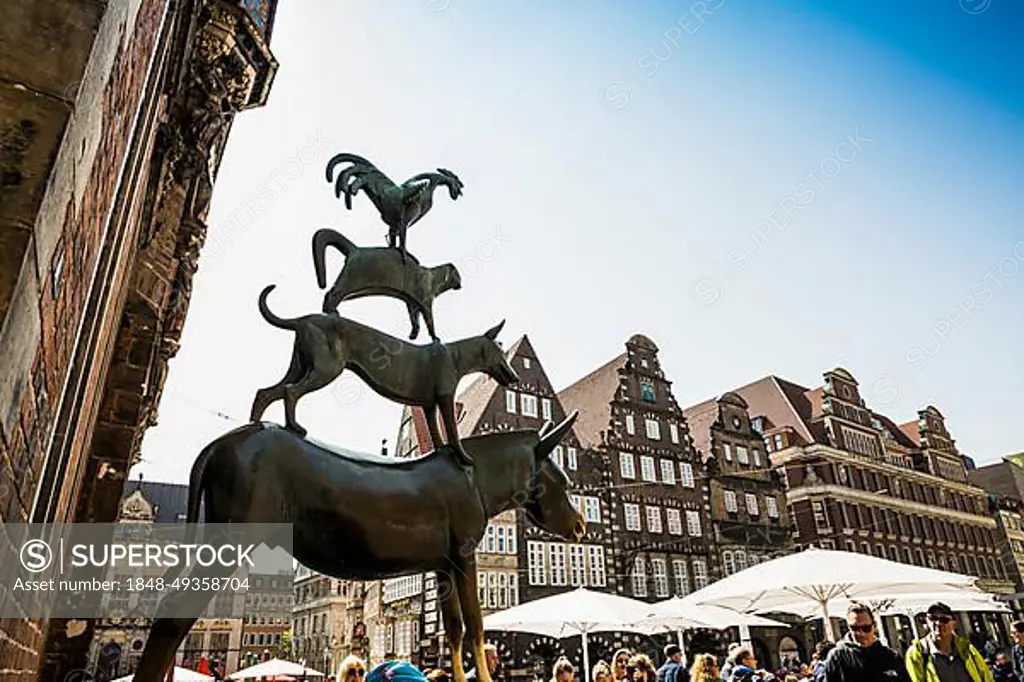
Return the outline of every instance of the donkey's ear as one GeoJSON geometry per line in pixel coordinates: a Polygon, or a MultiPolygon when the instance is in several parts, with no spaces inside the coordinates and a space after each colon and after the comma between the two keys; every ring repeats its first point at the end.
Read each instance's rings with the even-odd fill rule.
{"type": "Polygon", "coordinates": [[[486,332],[485,332],[484,336],[490,340],[495,341],[498,335],[501,331],[505,323],[503,319],[500,323],[486,332]]]}

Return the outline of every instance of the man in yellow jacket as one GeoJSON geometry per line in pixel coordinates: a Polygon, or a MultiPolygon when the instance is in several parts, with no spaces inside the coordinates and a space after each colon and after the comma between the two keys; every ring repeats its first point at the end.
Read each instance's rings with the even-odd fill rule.
{"type": "Polygon", "coordinates": [[[953,612],[947,605],[939,602],[931,605],[926,612],[930,631],[926,637],[914,640],[907,652],[906,659],[907,670],[913,682],[994,682],[993,677],[983,658],[967,637],[957,634],[953,612]]]}

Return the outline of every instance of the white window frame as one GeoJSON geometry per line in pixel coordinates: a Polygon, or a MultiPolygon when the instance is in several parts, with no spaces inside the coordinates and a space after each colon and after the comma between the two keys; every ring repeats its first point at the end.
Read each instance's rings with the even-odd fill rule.
{"type": "Polygon", "coordinates": [[[585,520],[589,523],[600,523],[601,519],[600,502],[599,498],[590,496],[584,496],[584,508],[583,512],[585,520]]]}
{"type": "Polygon", "coordinates": [[[733,553],[731,550],[722,550],[722,557],[723,575],[727,577],[736,572],[736,565],[733,553]]]}
{"type": "Polygon", "coordinates": [[[765,496],[765,501],[766,511],[769,518],[775,519],[779,519],[779,511],[777,501],[775,497],[768,495],[770,496],[765,496]]]}
{"type": "Polygon", "coordinates": [[[666,598],[670,596],[669,585],[666,560],[662,558],[652,558],[651,561],[654,584],[654,593],[657,598],[666,598]]]}
{"type": "Polygon", "coordinates": [[[523,393],[520,397],[520,403],[521,415],[534,418],[538,417],[538,410],[537,397],[531,394],[523,393]]]}
{"type": "Polygon", "coordinates": [[[625,423],[628,436],[629,435],[635,435],[635,424],[633,415],[627,414],[625,417],[625,423]]]}
{"type": "Polygon", "coordinates": [[[547,551],[544,543],[537,541],[528,541],[528,549],[529,581],[530,585],[542,586],[547,585],[547,551]]]}
{"type": "Polygon", "coordinates": [[[506,412],[512,414],[516,414],[518,401],[516,392],[511,390],[506,390],[506,412]]]}
{"type": "Polygon", "coordinates": [[[689,574],[685,560],[681,559],[673,559],[672,563],[676,594],[678,596],[685,596],[690,593],[690,585],[689,574]]]}
{"type": "Polygon", "coordinates": [[[563,446],[558,445],[553,448],[551,456],[556,463],[557,463],[559,467],[564,468],[563,446]]]}
{"type": "Polygon", "coordinates": [[[599,545],[588,545],[588,569],[590,585],[594,587],[606,587],[606,579],[604,555],[604,548],[599,545]]]}
{"type": "Polygon", "coordinates": [[[670,423],[669,425],[670,439],[673,444],[679,444],[679,432],[678,425],[674,423],[670,423]]]}
{"type": "Polygon", "coordinates": [[[675,468],[674,461],[669,459],[660,459],[661,476],[662,482],[669,485],[673,485],[676,483],[675,468]]]}
{"type": "Polygon", "coordinates": [[[640,513],[640,505],[635,503],[623,503],[624,525],[625,529],[629,531],[642,531],[640,513]]]}
{"type": "Polygon", "coordinates": [[[583,545],[578,544],[568,545],[569,561],[570,584],[575,587],[583,587],[587,585],[586,562],[585,564],[586,554],[583,545]]]}
{"type": "Polygon", "coordinates": [[[692,560],[693,576],[693,586],[695,590],[702,589],[708,585],[708,580],[707,565],[705,560],[696,558],[692,560]]]}
{"type": "Polygon", "coordinates": [[[702,537],[702,527],[700,515],[699,511],[687,510],[685,513],[687,532],[688,535],[692,537],[702,537]]]}
{"type": "Polygon", "coordinates": [[[689,462],[680,462],[680,483],[683,487],[690,488],[695,488],[695,479],[693,465],[689,462]]]}
{"type": "Polygon", "coordinates": [[[723,449],[724,459],[728,462],[733,461],[732,451],[732,447],[730,443],[723,443],[723,449]]]}
{"type": "Polygon", "coordinates": [[[636,479],[635,461],[632,453],[624,452],[619,452],[620,472],[620,476],[625,479],[636,479]]]}
{"type": "Polygon", "coordinates": [[[549,563],[551,568],[550,583],[553,586],[566,586],[568,583],[568,578],[566,556],[566,545],[559,543],[548,543],[548,547],[549,563]]]}
{"type": "Polygon", "coordinates": [[[755,518],[760,517],[760,508],[756,494],[752,493],[745,493],[745,505],[748,516],[755,518]]]}
{"type": "Polygon", "coordinates": [[[643,557],[637,556],[634,560],[634,564],[632,568],[631,576],[632,588],[634,597],[645,598],[647,597],[646,565],[643,557]]]}
{"type": "Polygon", "coordinates": [[[748,450],[746,446],[740,445],[736,445],[736,459],[738,463],[744,465],[749,464],[749,459],[748,450]]]}
{"type": "Polygon", "coordinates": [[[541,406],[542,418],[545,420],[552,420],[552,401],[547,398],[541,398],[541,406]]]}
{"type": "Polygon", "coordinates": [[[646,455],[640,455],[641,475],[642,480],[648,482],[657,482],[656,468],[653,457],[646,455]]]}
{"type": "Polygon", "coordinates": [[[570,446],[566,446],[566,461],[567,469],[574,471],[578,469],[578,465],[577,448],[570,446]]]}
{"type": "Polygon", "coordinates": [[[667,530],[670,535],[683,535],[682,516],[679,509],[669,507],[665,509],[667,530]]]}
{"type": "Polygon", "coordinates": [[[659,420],[647,418],[645,421],[645,429],[647,438],[651,440],[661,440],[660,425],[659,420]]]}
{"type": "Polygon", "coordinates": [[[511,524],[506,527],[506,546],[508,554],[513,555],[517,554],[516,528],[517,528],[515,524],[511,524]]]}
{"type": "Polygon", "coordinates": [[[761,467],[762,463],[760,449],[755,447],[751,448],[751,453],[753,460],[754,466],[761,467]]]}
{"type": "Polygon", "coordinates": [[[663,531],[661,512],[661,508],[657,506],[647,505],[645,508],[645,513],[648,530],[647,532],[661,534],[663,531]]]}

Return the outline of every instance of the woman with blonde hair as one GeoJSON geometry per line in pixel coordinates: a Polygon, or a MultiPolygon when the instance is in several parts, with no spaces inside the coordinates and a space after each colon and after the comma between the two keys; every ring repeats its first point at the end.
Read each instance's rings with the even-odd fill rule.
{"type": "Polygon", "coordinates": [[[593,682],[613,682],[613,674],[611,669],[607,662],[603,661],[600,661],[593,666],[591,678],[593,682]]]}
{"type": "Polygon", "coordinates": [[[366,675],[366,664],[362,659],[354,655],[348,655],[341,663],[338,672],[338,682],[363,682],[366,675]]]}
{"type": "Polygon", "coordinates": [[[715,656],[710,654],[697,654],[694,659],[690,672],[690,682],[720,682],[720,674],[715,656]]]}
{"type": "Polygon", "coordinates": [[[628,665],[629,677],[628,682],[656,682],[657,678],[657,673],[652,660],[646,654],[638,653],[631,658],[628,665]]]}
{"type": "Polygon", "coordinates": [[[574,682],[574,677],[575,669],[571,662],[566,657],[560,657],[555,663],[553,667],[552,682],[574,682]]]}

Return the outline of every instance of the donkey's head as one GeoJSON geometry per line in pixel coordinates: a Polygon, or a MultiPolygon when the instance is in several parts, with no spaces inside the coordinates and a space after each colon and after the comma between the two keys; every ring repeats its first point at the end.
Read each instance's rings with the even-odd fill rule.
{"type": "Polygon", "coordinates": [[[519,377],[508,361],[505,352],[497,342],[497,337],[505,323],[504,320],[481,336],[473,339],[473,347],[476,358],[477,369],[485,373],[504,387],[519,382],[519,377]]]}
{"type": "Polygon", "coordinates": [[[572,484],[562,467],[549,455],[569,431],[578,416],[578,412],[574,411],[560,424],[552,429],[550,421],[540,431],[540,439],[534,448],[535,466],[529,487],[521,504],[531,521],[542,529],[561,537],[579,542],[586,533],[586,521],[573,505],[569,493],[572,484]]]}

